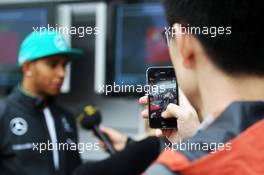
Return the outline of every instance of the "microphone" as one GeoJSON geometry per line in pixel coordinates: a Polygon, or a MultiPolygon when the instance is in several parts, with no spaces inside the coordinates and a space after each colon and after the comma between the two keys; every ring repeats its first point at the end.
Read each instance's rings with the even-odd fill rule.
{"type": "Polygon", "coordinates": [[[99,127],[100,124],[102,120],[101,114],[99,110],[98,110],[94,107],[90,105],[89,105],[87,106],[86,106],[81,114],[78,118],[79,121],[82,127],[89,130],[92,130],[95,135],[104,143],[106,147],[106,151],[112,155],[116,153],[116,151],[113,146],[108,136],[104,133],[103,133],[99,127]]]}

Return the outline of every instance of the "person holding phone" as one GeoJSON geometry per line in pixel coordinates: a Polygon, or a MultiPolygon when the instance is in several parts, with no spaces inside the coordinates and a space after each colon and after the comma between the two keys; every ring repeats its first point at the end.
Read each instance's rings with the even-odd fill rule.
{"type": "MultiPolygon", "coordinates": [[[[264,124],[264,95],[263,93],[264,85],[263,46],[263,37],[259,38],[259,31],[263,31],[263,24],[258,22],[261,18],[261,12],[264,8],[264,4],[260,2],[238,1],[196,1],[164,0],[164,5],[171,31],[167,31],[166,37],[170,52],[171,59],[177,75],[179,85],[193,106],[200,111],[204,116],[204,120],[198,128],[197,132],[189,139],[184,139],[183,143],[200,144],[202,145],[211,144],[216,146],[206,149],[165,150],[156,161],[144,174],[148,175],[169,174],[173,175],[184,174],[260,174],[264,172],[263,166],[258,163],[264,156],[260,155],[264,142],[258,139],[263,138],[264,124]],[[202,26],[207,27],[217,26],[222,29],[231,30],[224,34],[219,34],[216,38],[205,34],[187,33],[183,31],[189,26],[194,27],[202,26]],[[242,49],[245,43],[248,49],[242,49]],[[180,31],[176,35],[174,31],[180,31]],[[250,6],[250,9],[243,7],[250,6]]],[[[185,112],[176,105],[171,103],[162,115],[163,118],[178,118],[177,123],[181,121],[177,113],[185,112]]],[[[169,130],[162,132],[170,138],[174,137],[177,143],[183,130],[179,128],[176,130],[169,130]]],[[[141,103],[147,105],[147,96],[140,99],[141,103]]],[[[142,116],[148,117],[149,110],[145,110],[142,116]]],[[[187,127],[184,130],[188,131],[187,127]]]]}
{"type": "MultiPolygon", "coordinates": [[[[262,34],[264,30],[262,16],[264,5],[262,1],[234,0],[230,1],[192,0],[163,0],[165,11],[171,31],[167,31],[166,38],[169,48],[171,58],[178,80],[179,86],[187,97],[186,101],[179,99],[179,105],[170,103],[161,115],[164,118],[177,118],[177,129],[165,129],[162,133],[171,139],[171,143],[158,142],[155,138],[149,138],[144,141],[129,146],[118,154],[103,162],[111,165],[112,169],[106,166],[102,170],[95,166],[85,172],[97,172],[101,175],[118,174],[134,175],[138,174],[151,175],[179,175],[183,174],[208,175],[238,175],[242,174],[259,175],[264,173],[264,168],[261,162],[264,157],[263,151],[264,143],[263,133],[264,129],[264,54],[263,50],[264,46],[262,34]],[[191,127],[184,121],[194,121],[187,119],[195,116],[195,110],[190,110],[192,106],[203,114],[204,120],[200,125],[191,127]],[[174,148],[180,140],[181,144],[198,146],[193,148],[186,146],[184,150],[174,148]],[[126,172],[121,168],[114,169],[119,163],[123,163],[121,167],[126,167],[126,172]],[[186,32],[188,27],[193,27],[196,32],[186,32]],[[188,128],[183,127],[195,128],[195,132],[189,132],[188,128]],[[130,162],[129,166],[125,166],[124,160],[130,162]],[[125,156],[130,150],[133,154],[129,156],[125,156]],[[181,141],[185,136],[189,138],[181,141]],[[132,151],[137,148],[137,153],[132,151]],[[189,106],[184,109],[184,105],[189,106]]],[[[141,97],[140,104],[148,105],[147,97],[141,97]]],[[[142,112],[144,117],[149,117],[148,109],[142,112]]]]}

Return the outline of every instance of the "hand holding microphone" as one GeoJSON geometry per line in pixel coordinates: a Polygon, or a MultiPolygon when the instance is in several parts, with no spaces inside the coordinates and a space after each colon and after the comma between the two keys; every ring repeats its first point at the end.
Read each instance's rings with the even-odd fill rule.
{"type": "Polygon", "coordinates": [[[114,153],[115,155],[116,151],[113,146],[111,141],[107,135],[101,130],[99,126],[102,120],[100,111],[98,111],[95,107],[88,105],[90,106],[86,106],[81,114],[78,119],[82,127],[89,130],[92,130],[97,137],[103,142],[106,148],[106,151],[113,155],[114,153]]]}
{"type": "MultiPolygon", "coordinates": [[[[126,148],[127,144],[131,143],[132,141],[132,139],[128,139],[128,136],[124,135],[126,134],[123,134],[112,128],[104,127],[100,127],[101,130],[108,136],[110,140],[113,145],[114,149],[119,152],[120,151],[121,151],[126,148]]],[[[106,147],[104,143],[102,142],[100,142],[100,146],[106,149],[106,147]]]]}
{"type": "MultiPolygon", "coordinates": [[[[127,145],[126,148],[120,151],[104,160],[98,162],[90,163],[86,163],[77,168],[74,174],[75,175],[97,174],[104,175],[125,175],[123,174],[130,175],[141,174],[158,156],[162,150],[163,141],[159,138],[155,137],[150,137],[138,142],[133,142],[127,145]]],[[[99,125],[101,122],[101,116],[99,112],[94,107],[90,106],[85,106],[83,113],[80,115],[79,119],[82,126],[87,129],[92,129],[97,136],[103,141],[110,153],[116,153],[111,143],[109,138],[99,129],[99,125]]],[[[104,127],[103,131],[112,137],[118,137],[122,134],[116,131],[112,130],[107,131],[104,127]]],[[[127,136],[125,143],[127,142],[127,136]]]]}

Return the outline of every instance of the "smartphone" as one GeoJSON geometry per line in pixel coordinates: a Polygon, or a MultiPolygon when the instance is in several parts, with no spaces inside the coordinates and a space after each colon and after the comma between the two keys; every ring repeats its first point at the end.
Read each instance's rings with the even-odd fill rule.
{"type": "Polygon", "coordinates": [[[146,73],[147,79],[147,83],[149,88],[148,97],[149,119],[149,126],[152,128],[164,128],[162,129],[171,128],[177,128],[177,122],[176,118],[173,118],[165,119],[161,117],[161,113],[166,110],[168,104],[173,103],[179,105],[178,88],[177,81],[173,66],[167,66],[165,67],[151,67],[147,69],[146,73]]]}

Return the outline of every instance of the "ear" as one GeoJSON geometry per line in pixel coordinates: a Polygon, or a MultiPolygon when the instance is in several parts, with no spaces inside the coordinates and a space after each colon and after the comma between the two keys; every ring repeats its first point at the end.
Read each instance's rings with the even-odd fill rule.
{"type": "Polygon", "coordinates": [[[186,33],[186,31],[184,31],[180,23],[175,23],[173,27],[174,31],[175,33],[176,31],[176,38],[178,46],[179,51],[181,56],[182,56],[183,60],[183,66],[188,69],[192,68],[194,65],[194,55],[193,38],[194,36],[190,34],[186,33]]]}
{"type": "Polygon", "coordinates": [[[32,63],[28,61],[27,61],[23,64],[22,68],[23,76],[27,76],[28,77],[32,76],[32,63]]]}

